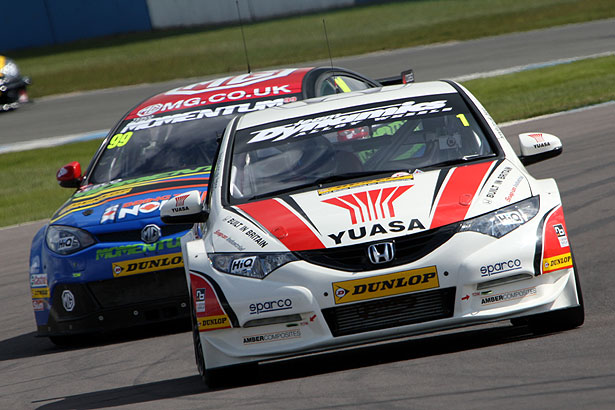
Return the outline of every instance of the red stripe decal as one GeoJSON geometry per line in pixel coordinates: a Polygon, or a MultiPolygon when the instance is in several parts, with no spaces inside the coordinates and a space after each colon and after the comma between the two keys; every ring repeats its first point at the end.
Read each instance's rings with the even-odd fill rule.
{"type": "Polygon", "coordinates": [[[294,251],[325,248],[325,246],[303,221],[287,208],[275,199],[269,199],[257,202],[243,204],[238,206],[242,210],[251,216],[275,236],[290,250],[294,251]],[[282,232],[284,234],[276,235],[274,234],[282,232]]]}
{"type": "Polygon", "coordinates": [[[441,195],[435,210],[430,229],[436,228],[445,225],[463,220],[478,189],[480,184],[493,162],[487,162],[478,164],[463,166],[454,169],[441,195]]]}

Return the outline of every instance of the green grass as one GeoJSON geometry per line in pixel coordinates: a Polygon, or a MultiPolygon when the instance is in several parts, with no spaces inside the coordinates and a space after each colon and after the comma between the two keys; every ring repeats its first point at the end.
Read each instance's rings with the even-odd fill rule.
{"type": "MultiPolygon", "coordinates": [[[[526,118],[607,101],[615,100],[615,57],[604,57],[498,77],[468,81],[463,84],[476,95],[497,122],[526,118]]],[[[72,190],[60,188],[55,180],[55,174],[58,168],[71,161],[77,160],[85,167],[101,141],[90,141],[57,147],[12,153],[0,154],[0,227],[38,219],[49,218],[55,210],[68,198],[72,190]]]]}
{"type": "MultiPolygon", "coordinates": [[[[295,65],[301,62],[328,58],[324,37],[322,19],[326,21],[331,50],[334,57],[454,40],[461,40],[613,17],[615,13],[612,0],[424,0],[387,3],[333,11],[248,25],[244,28],[253,69],[277,65],[295,65]]],[[[102,39],[83,41],[67,45],[28,50],[10,54],[20,66],[22,72],[32,77],[33,81],[30,91],[32,97],[77,91],[246,70],[240,31],[236,26],[211,29],[171,30],[118,36],[102,39]]]]}

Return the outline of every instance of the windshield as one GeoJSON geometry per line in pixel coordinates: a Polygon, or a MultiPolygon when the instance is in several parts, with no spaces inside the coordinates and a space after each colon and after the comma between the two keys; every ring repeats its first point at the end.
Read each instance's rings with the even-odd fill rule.
{"type": "Polygon", "coordinates": [[[168,117],[146,118],[140,118],[125,122],[117,129],[116,133],[108,142],[90,175],[89,182],[95,184],[117,180],[141,177],[169,171],[192,168],[212,164],[217,147],[217,138],[222,135],[230,117],[226,116],[200,119],[190,118],[190,114],[177,114],[170,121],[168,117]]]}
{"type": "Polygon", "coordinates": [[[322,113],[263,125],[238,131],[235,136],[231,159],[231,172],[228,187],[232,204],[252,199],[269,197],[322,184],[385,173],[412,172],[429,168],[449,166],[494,156],[494,151],[471,112],[457,93],[423,97],[400,101],[388,101],[380,104],[354,107],[342,111],[322,113]]]}

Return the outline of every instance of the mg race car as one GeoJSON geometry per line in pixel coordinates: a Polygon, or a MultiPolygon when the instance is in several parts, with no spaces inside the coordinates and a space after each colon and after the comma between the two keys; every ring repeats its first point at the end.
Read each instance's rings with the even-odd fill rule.
{"type": "Polygon", "coordinates": [[[155,96],[141,103],[125,115],[104,140],[84,174],[79,163],[73,162],[58,170],[57,178],[61,186],[76,189],[74,193],[32,240],[29,276],[38,336],[49,336],[54,343],[63,344],[76,335],[171,320],[189,318],[189,295],[185,280],[179,239],[192,225],[164,226],[159,217],[160,207],[176,193],[192,188],[204,196],[207,189],[211,165],[221,136],[230,118],[238,113],[255,111],[311,97],[378,86],[379,83],[344,69],[328,67],[272,70],[210,80],[174,89],[155,96]]]}
{"type": "Polygon", "coordinates": [[[197,190],[172,197],[161,209],[163,222],[196,224],[181,242],[192,302],[193,337],[198,368],[206,383],[215,383],[244,364],[500,320],[526,323],[536,331],[573,328],[584,323],[583,302],[558,188],[553,179],[535,180],[524,166],[560,154],[563,148],[557,136],[541,133],[520,134],[521,156],[517,156],[489,114],[467,90],[455,82],[441,81],[387,87],[305,101],[238,117],[226,129],[206,200],[197,190]]]}

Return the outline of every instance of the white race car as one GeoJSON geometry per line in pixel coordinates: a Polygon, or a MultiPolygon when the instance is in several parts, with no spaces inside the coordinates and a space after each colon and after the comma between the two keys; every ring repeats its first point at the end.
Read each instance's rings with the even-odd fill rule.
{"type": "Polygon", "coordinates": [[[455,82],[441,81],[388,87],[304,101],[235,118],[225,131],[207,198],[194,191],[175,196],[162,209],[162,220],[168,223],[196,223],[183,239],[182,250],[193,306],[193,333],[198,368],[206,383],[213,383],[238,365],[499,320],[528,325],[535,331],[571,329],[584,323],[584,310],[578,275],[574,263],[558,189],[553,179],[535,180],[523,166],[560,154],[563,148],[557,136],[541,133],[519,134],[521,156],[517,156],[489,114],[467,90],[455,82]]]}

